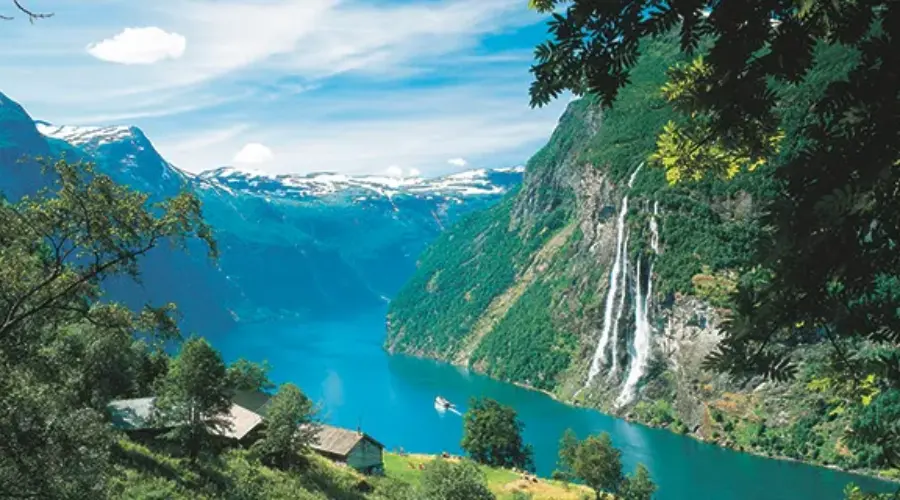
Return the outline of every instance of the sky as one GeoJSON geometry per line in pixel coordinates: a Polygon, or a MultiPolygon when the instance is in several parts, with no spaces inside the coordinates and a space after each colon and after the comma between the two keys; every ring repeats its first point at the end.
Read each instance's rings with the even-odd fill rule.
{"type": "MultiPolygon", "coordinates": [[[[0,90],[24,106],[33,118],[61,125],[133,125],[141,128],[165,158],[182,169],[197,172],[227,165],[245,166],[272,173],[342,172],[352,174],[439,175],[468,168],[503,167],[522,164],[546,142],[569,98],[532,110],[527,103],[533,47],[546,37],[546,18],[528,9],[525,0],[29,0],[24,3],[33,10],[54,12],[54,17],[31,24],[21,18],[0,24],[0,90]]],[[[2,2],[0,14],[14,15],[10,2],[2,2]]]]}

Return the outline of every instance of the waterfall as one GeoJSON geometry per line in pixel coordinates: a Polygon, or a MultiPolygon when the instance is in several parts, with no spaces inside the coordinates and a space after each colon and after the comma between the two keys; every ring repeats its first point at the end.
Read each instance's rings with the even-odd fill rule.
{"type": "MultiPolygon", "coordinates": [[[[649,318],[650,302],[652,295],[652,287],[653,283],[652,276],[653,265],[652,260],[648,267],[647,286],[646,294],[642,293],[641,261],[639,257],[636,267],[635,290],[634,303],[635,330],[633,342],[633,351],[626,381],[617,400],[617,407],[627,403],[634,397],[636,386],[644,374],[650,353],[650,337],[652,329],[649,318]]],[[[652,216],[650,220],[651,242],[651,247],[655,254],[659,254],[659,239],[657,218],[658,214],[658,202],[655,202],[652,216]]]]}
{"type": "MultiPolygon", "coordinates": [[[[625,221],[628,210],[628,194],[623,197],[617,223],[617,234],[616,253],[609,279],[609,287],[604,312],[604,321],[601,333],[584,386],[576,395],[589,386],[594,377],[598,374],[601,368],[607,362],[606,351],[610,341],[611,332],[613,336],[612,344],[614,352],[613,360],[615,364],[615,355],[618,338],[617,329],[613,326],[618,324],[621,314],[621,304],[619,314],[613,317],[616,296],[619,292],[619,280],[622,284],[620,305],[624,300],[627,271],[627,237],[625,229],[625,221]],[[622,266],[624,260],[626,265],[622,266]]],[[[628,188],[632,187],[638,173],[643,166],[642,162],[629,177],[628,188]]]]}
{"type": "Polygon", "coordinates": [[[628,195],[623,198],[617,224],[617,242],[615,258],[609,280],[609,289],[606,299],[603,328],[584,387],[587,387],[599,371],[601,366],[606,364],[606,348],[609,342],[609,338],[612,325],[615,300],[618,291],[619,275],[625,274],[622,264],[623,255],[627,253],[624,243],[625,237],[625,219],[628,208],[628,195]]]}
{"type": "Polygon", "coordinates": [[[613,336],[612,349],[612,365],[607,374],[607,378],[611,377],[618,371],[618,327],[625,308],[627,278],[628,260],[627,250],[629,239],[627,233],[624,245],[625,251],[623,257],[623,268],[624,270],[621,274],[621,278],[620,289],[622,290],[615,318],[612,327],[613,336]]]}

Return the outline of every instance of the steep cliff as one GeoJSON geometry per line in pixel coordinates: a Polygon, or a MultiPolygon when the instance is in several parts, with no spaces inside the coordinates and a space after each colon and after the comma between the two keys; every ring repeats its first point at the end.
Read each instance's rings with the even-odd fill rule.
{"type": "MultiPolygon", "coordinates": [[[[759,218],[778,188],[773,173],[779,161],[727,181],[709,179],[688,185],[671,186],[648,160],[661,126],[675,117],[658,93],[668,67],[677,62],[677,42],[663,38],[644,44],[642,59],[612,109],[603,113],[590,98],[572,101],[547,145],[530,160],[522,188],[488,211],[470,216],[442,235],[420,258],[416,274],[391,304],[386,349],[446,360],[498,378],[549,391],[557,397],[743,449],[828,463],[854,464],[839,442],[838,418],[798,424],[821,411],[821,401],[804,389],[815,373],[807,369],[792,385],[774,386],[753,380],[737,383],[700,367],[705,357],[717,345],[721,324],[728,318],[728,292],[750,265],[753,248],[764,230],[759,218]],[[798,425],[814,429],[805,439],[798,425]]],[[[821,46],[818,67],[802,85],[778,89],[783,105],[784,127],[789,133],[802,122],[802,116],[824,80],[839,78],[852,62],[853,55],[839,48],[821,46]]],[[[799,139],[787,138],[784,153],[788,155],[799,139]]]]}

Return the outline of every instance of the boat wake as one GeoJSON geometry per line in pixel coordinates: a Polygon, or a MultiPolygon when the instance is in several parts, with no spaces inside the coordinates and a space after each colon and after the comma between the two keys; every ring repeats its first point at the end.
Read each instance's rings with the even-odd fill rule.
{"type": "Polygon", "coordinates": [[[434,403],[434,406],[437,411],[442,414],[446,413],[448,411],[457,415],[462,415],[455,407],[451,402],[440,396],[436,396],[434,403]]]}

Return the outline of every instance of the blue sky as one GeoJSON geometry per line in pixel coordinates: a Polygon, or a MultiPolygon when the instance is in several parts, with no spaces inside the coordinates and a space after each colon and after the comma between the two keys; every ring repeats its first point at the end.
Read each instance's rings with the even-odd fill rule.
{"type": "Polygon", "coordinates": [[[179,167],[195,172],[233,163],[275,173],[325,171],[360,173],[408,172],[436,175],[471,167],[497,167],[521,164],[547,140],[568,98],[541,109],[529,109],[527,93],[533,46],[546,36],[543,17],[527,9],[527,0],[41,0],[26,2],[34,10],[54,11],[56,17],[31,24],[21,19],[0,25],[0,90],[23,105],[35,118],[68,125],[128,124],[141,127],[165,157],[179,167]]]}

